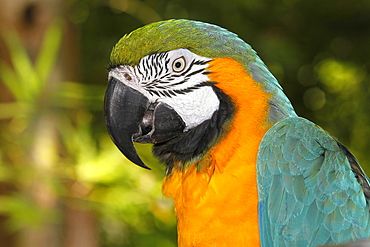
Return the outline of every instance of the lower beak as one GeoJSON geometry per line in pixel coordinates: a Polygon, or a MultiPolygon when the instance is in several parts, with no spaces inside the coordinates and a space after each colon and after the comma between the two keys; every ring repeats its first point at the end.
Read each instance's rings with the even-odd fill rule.
{"type": "Polygon", "coordinates": [[[138,91],[124,84],[117,79],[112,77],[109,81],[105,95],[104,104],[105,119],[108,131],[112,140],[122,153],[131,161],[141,167],[149,169],[139,157],[133,144],[133,141],[144,143],[161,143],[173,138],[183,133],[185,125],[180,116],[168,105],[164,103],[156,103],[150,102],[148,98],[138,91]]]}

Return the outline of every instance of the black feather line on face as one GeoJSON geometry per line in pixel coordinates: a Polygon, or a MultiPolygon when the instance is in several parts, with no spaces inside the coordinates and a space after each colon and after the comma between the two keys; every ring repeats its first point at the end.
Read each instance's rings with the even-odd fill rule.
{"type": "Polygon", "coordinates": [[[159,97],[167,97],[171,98],[172,96],[176,96],[176,94],[184,94],[192,92],[200,88],[207,86],[212,86],[216,83],[209,81],[204,81],[206,82],[202,82],[195,85],[194,86],[183,89],[179,89],[171,90],[170,89],[173,85],[174,84],[167,86],[161,86],[152,84],[145,86],[145,87],[150,94],[152,95],[154,94],[158,96],[159,97]],[[157,90],[160,89],[162,90],[157,90]]]}
{"type": "Polygon", "coordinates": [[[213,115],[211,119],[205,121],[196,127],[166,142],[153,145],[153,154],[162,162],[166,165],[166,173],[170,175],[175,163],[179,162],[185,165],[188,162],[196,158],[205,153],[210,149],[212,144],[219,140],[225,132],[225,123],[233,117],[235,110],[235,108],[230,98],[214,85],[211,85],[220,102],[219,108],[213,115]]]}
{"type": "Polygon", "coordinates": [[[144,74],[141,72],[141,68],[140,65],[137,65],[137,72],[142,76],[140,77],[144,78],[144,74]]]}
{"type": "Polygon", "coordinates": [[[186,78],[188,78],[194,75],[202,72],[203,71],[205,70],[203,68],[192,72],[188,74],[185,74],[186,78]]]}

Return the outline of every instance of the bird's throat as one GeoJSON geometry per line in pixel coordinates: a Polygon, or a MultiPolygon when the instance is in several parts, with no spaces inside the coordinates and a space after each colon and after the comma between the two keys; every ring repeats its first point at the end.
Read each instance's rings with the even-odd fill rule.
{"type": "Polygon", "coordinates": [[[258,85],[238,62],[229,58],[219,58],[212,61],[209,66],[210,79],[215,82],[217,87],[230,97],[236,108],[234,116],[228,130],[227,134],[207,152],[203,159],[183,169],[175,169],[163,180],[163,191],[165,195],[174,199],[175,207],[178,223],[179,246],[211,246],[216,243],[220,246],[259,246],[258,219],[257,204],[256,161],[259,144],[270,125],[267,121],[269,95],[258,85]]]}

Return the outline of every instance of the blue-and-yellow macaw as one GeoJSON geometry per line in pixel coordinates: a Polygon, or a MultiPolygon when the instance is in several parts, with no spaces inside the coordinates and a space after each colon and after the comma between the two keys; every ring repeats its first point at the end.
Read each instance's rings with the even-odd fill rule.
{"type": "Polygon", "coordinates": [[[120,39],[113,49],[109,69],[109,81],[105,98],[105,119],[112,140],[127,158],[141,167],[148,168],[137,155],[133,142],[153,143],[153,153],[166,167],[166,176],[163,182],[163,193],[173,199],[178,222],[178,246],[315,246],[333,243],[341,243],[370,237],[369,204],[370,189],[368,179],[350,151],[323,130],[308,120],[297,116],[291,104],[277,81],[251,47],[236,35],[218,26],[190,20],[169,20],[151,24],[138,29],[120,39]]]}

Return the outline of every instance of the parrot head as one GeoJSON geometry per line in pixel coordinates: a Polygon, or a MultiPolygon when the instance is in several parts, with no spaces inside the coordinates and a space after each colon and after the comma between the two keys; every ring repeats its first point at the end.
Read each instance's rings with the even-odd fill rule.
{"type": "Polygon", "coordinates": [[[230,81],[215,80],[211,75],[215,72],[217,66],[213,66],[218,58],[229,58],[240,66],[269,96],[268,121],[274,122],[294,112],[289,101],[282,92],[280,86],[261,60],[250,46],[234,34],[218,26],[190,20],[167,20],[144,26],[121,38],[114,47],[111,55],[108,79],[109,81],[105,96],[105,119],[108,131],[113,141],[123,154],[132,162],[144,168],[148,168],[139,157],[132,142],[153,143],[153,154],[166,164],[168,172],[176,164],[185,164],[198,159],[203,155],[227,132],[240,103],[234,95],[230,95],[225,89],[230,81]]]}

